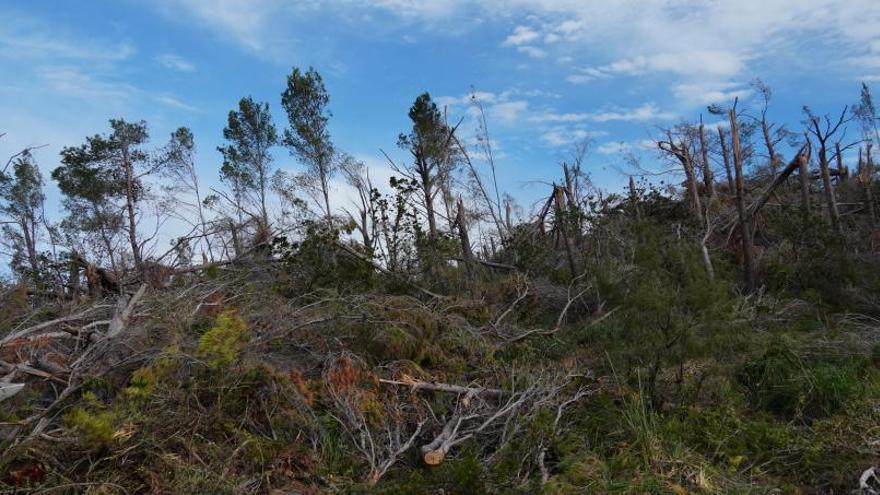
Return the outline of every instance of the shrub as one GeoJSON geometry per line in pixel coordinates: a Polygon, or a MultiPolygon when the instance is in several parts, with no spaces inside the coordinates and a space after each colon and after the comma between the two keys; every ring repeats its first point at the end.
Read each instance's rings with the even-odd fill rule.
{"type": "Polygon", "coordinates": [[[64,425],[69,429],[73,430],[79,434],[88,445],[95,447],[106,446],[112,442],[116,431],[115,424],[117,418],[112,412],[102,412],[92,413],[81,407],[76,407],[66,414],[63,419],[64,425]]]}
{"type": "Polygon", "coordinates": [[[838,411],[845,403],[857,393],[860,387],[860,372],[855,364],[840,365],[824,362],[808,365],[793,351],[778,345],[768,350],[758,358],[744,364],[738,375],[739,381],[745,388],[753,406],[780,416],[791,418],[800,416],[806,419],[825,417],[838,411]]]}
{"type": "Polygon", "coordinates": [[[200,355],[208,359],[212,367],[222,367],[233,362],[244,347],[248,339],[248,332],[245,322],[230,309],[220,314],[216,319],[213,327],[203,334],[199,340],[198,351],[200,355]]]}

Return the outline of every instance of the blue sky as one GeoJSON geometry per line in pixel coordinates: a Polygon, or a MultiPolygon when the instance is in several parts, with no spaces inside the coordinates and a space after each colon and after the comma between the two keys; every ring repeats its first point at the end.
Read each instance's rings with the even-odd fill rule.
{"type": "MultiPolygon", "coordinates": [[[[29,1],[15,0],[0,3],[0,133],[0,156],[7,156],[26,145],[47,144],[35,155],[46,173],[58,164],[58,150],[108,129],[108,118],[146,119],[157,147],[179,125],[193,129],[200,150],[198,162],[208,183],[216,180],[220,159],[216,150],[227,113],[246,94],[269,102],[279,128],[284,126],[279,100],[290,66],[314,66],[325,78],[334,115],[330,128],[336,145],[372,165],[378,178],[390,174],[379,149],[404,157],[395,147],[396,135],[407,128],[407,108],[420,92],[429,91],[456,116],[470,116],[465,96],[472,86],[482,94],[496,148],[502,188],[528,203],[545,192],[530,181],[558,177],[558,164],[581,138],[592,138],[588,169],[599,185],[616,189],[624,180],[613,167],[621,162],[620,147],[638,151],[663,126],[698,117],[708,103],[750,98],[749,81],[759,76],[775,91],[770,117],[797,127],[803,103],[820,113],[834,112],[857,99],[860,80],[880,87],[880,2],[869,0],[612,1],[550,0],[417,1],[413,0],[302,0],[294,3],[278,0],[29,1]]],[[[299,168],[284,150],[278,150],[276,165],[281,168],[299,168]]],[[[468,119],[462,129],[471,133],[476,123],[468,119]]],[[[57,207],[57,193],[50,189],[50,205],[57,207]]]]}

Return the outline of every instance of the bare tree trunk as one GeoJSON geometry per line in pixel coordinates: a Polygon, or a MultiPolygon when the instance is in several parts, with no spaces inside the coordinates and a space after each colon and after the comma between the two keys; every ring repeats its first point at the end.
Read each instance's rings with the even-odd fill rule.
{"type": "Polygon", "coordinates": [[[22,218],[20,225],[24,239],[28,262],[33,273],[35,274],[40,270],[35,243],[36,234],[35,229],[33,229],[34,222],[27,219],[22,218]]]}
{"type": "Polygon", "coordinates": [[[137,238],[137,224],[135,210],[135,183],[133,166],[127,145],[124,145],[122,150],[123,158],[123,166],[125,171],[126,183],[126,208],[128,220],[128,234],[136,269],[139,271],[142,269],[142,258],[139,244],[137,238]]]}
{"type": "Polygon", "coordinates": [[[705,130],[701,117],[701,122],[699,126],[699,137],[703,170],[703,175],[704,185],[710,204],[715,195],[714,175],[713,173],[708,156],[708,147],[705,136],[705,130]]]}
{"type": "Polygon", "coordinates": [[[775,152],[774,145],[770,133],[770,127],[767,123],[766,118],[761,118],[761,127],[765,146],[768,152],[770,170],[773,177],[777,176],[778,170],[778,163],[779,159],[775,152]]]}
{"type": "Polygon", "coordinates": [[[725,135],[723,130],[719,125],[718,132],[721,150],[726,177],[730,194],[733,194],[735,190],[735,185],[733,175],[731,169],[728,149],[725,135]]]}
{"type": "Polygon", "coordinates": [[[692,206],[698,223],[702,225],[704,221],[701,202],[698,189],[693,163],[686,143],[682,143],[681,149],[682,149],[681,161],[686,175],[688,187],[692,201],[692,206]]]}
{"type": "Polygon", "coordinates": [[[560,186],[554,186],[554,197],[556,212],[556,223],[559,233],[562,237],[572,278],[578,276],[571,239],[568,232],[564,198],[564,188],[560,186]]]}
{"type": "Polygon", "coordinates": [[[838,181],[839,183],[845,180],[849,177],[849,171],[847,167],[843,164],[842,154],[839,142],[835,144],[836,157],[836,161],[838,170],[838,181]]]}
{"type": "Polygon", "coordinates": [[[430,170],[426,164],[419,164],[419,177],[421,181],[421,186],[426,212],[429,230],[429,240],[434,241],[437,237],[437,233],[436,218],[433,201],[433,179],[430,174],[430,170]]]}
{"type": "Polygon", "coordinates": [[[629,178],[629,188],[630,202],[634,219],[638,222],[641,220],[641,217],[638,204],[638,197],[635,183],[634,179],[631,175],[629,178]]]}
{"type": "Polygon", "coordinates": [[[320,169],[321,173],[321,177],[320,177],[326,217],[328,223],[328,227],[332,225],[332,214],[329,203],[329,187],[326,175],[325,168],[321,167],[320,169]]]}
{"type": "Polygon", "coordinates": [[[809,217],[810,213],[810,185],[809,160],[802,160],[799,164],[799,177],[800,187],[801,209],[805,219],[809,217]]]}
{"type": "Polygon", "coordinates": [[[823,141],[820,141],[819,158],[819,162],[824,191],[830,220],[832,227],[836,232],[841,233],[840,219],[839,212],[834,191],[834,187],[831,181],[829,165],[827,157],[827,150],[823,141]]]}
{"type": "Polygon", "coordinates": [[[701,239],[700,245],[704,266],[710,281],[715,281],[715,273],[708,248],[707,243],[712,233],[711,225],[707,223],[706,231],[704,235],[701,239]]]}
{"type": "Polygon", "coordinates": [[[238,234],[238,225],[233,221],[235,220],[230,219],[230,233],[232,238],[233,244],[233,249],[236,259],[240,256],[242,252],[242,245],[238,234]]]}
{"type": "Polygon", "coordinates": [[[744,278],[747,291],[752,292],[755,288],[755,271],[753,255],[753,247],[751,227],[748,218],[745,205],[745,193],[742,158],[739,133],[735,110],[731,109],[729,115],[731,129],[736,188],[736,203],[740,224],[740,230],[742,241],[744,278]]]}
{"type": "Polygon", "coordinates": [[[860,178],[865,189],[866,203],[870,224],[873,230],[876,228],[876,217],[873,193],[873,180],[874,168],[872,158],[872,144],[868,143],[866,146],[866,158],[864,166],[864,171],[861,175],[865,178],[860,177],[860,178]]]}
{"type": "Polygon", "coordinates": [[[473,255],[471,249],[466,219],[466,215],[462,200],[460,197],[457,202],[457,207],[456,222],[458,227],[462,253],[462,257],[464,261],[468,276],[472,276],[472,269],[473,255]]]}

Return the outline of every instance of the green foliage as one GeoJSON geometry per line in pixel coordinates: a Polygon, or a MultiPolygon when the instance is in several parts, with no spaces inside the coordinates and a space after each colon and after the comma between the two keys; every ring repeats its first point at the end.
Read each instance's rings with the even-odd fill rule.
{"type": "MultiPolygon", "coordinates": [[[[340,293],[368,290],[376,285],[378,281],[375,271],[364,259],[368,259],[368,253],[362,253],[363,260],[344,251],[339,245],[341,232],[337,228],[328,227],[325,223],[307,222],[305,226],[305,234],[300,242],[292,242],[286,237],[277,237],[273,240],[272,251],[284,261],[285,278],[278,288],[288,294],[306,293],[318,289],[333,289],[340,293]]],[[[359,248],[350,247],[354,250],[359,248]]]]}
{"type": "Polygon", "coordinates": [[[213,327],[203,334],[199,339],[198,350],[199,354],[208,359],[211,366],[217,368],[225,366],[234,362],[248,341],[249,333],[245,322],[232,310],[227,310],[220,314],[216,319],[213,327]]]}
{"type": "Polygon", "coordinates": [[[148,399],[155,393],[160,381],[166,377],[170,372],[173,366],[173,362],[169,359],[160,359],[149,365],[139,368],[133,372],[129,380],[129,385],[122,392],[127,396],[136,399],[148,399]]]}
{"type": "Polygon", "coordinates": [[[82,407],[75,407],[64,415],[63,422],[66,428],[70,429],[79,434],[87,445],[93,447],[102,447],[111,444],[114,440],[117,418],[115,414],[109,411],[100,411],[94,412],[82,407]]]}
{"type": "Polygon", "coordinates": [[[238,110],[229,111],[227,124],[222,133],[228,144],[217,148],[224,158],[220,171],[220,179],[232,189],[237,208],[252,206],[258,208],[260,220],[266,225],[268,221],[266,206],[266,197],[269,187],[273,157],[270,149],[278,143],[277,132],[270,115],[268,103],[258,103],[249,96],[239,100],[238,110]]]}
{"type": "Polygon", "coordinates": [[[755,359],[745,363],[739,373],[738,377],[754,407],[788,418],[802,417],[808,419],[825,417],[836,412],[859,391],[862,377],[859,367],[855,363],[836,364],[825,362],[813,364],[807,363],[788,346],[777,343],[755,359]]]}
{"type": "Polygon", "coordinates": [[[396,476],[392,475],[377,486],[372,488],[368,493],[376,493],[386,495],[404,495],[416,493],[427,493],[440,490],[444,493],[457,494],[481,494],[494,492],[486,482],[485,473],[482,463],[476,452],[467,452],[455,459],[451,459],[429,470],[411,470],[403,472],[396,476]]]}
{"type": "Polygon", "coordinates": [[[328,197],[329,181],[336,171],[335,152],[327,127],[331,114],[327,107],[329,103],[329,97],[320,74],[311,67],[303,72],[298,68],[293,68],[287,79],[287,85],[282,95],[281,103],[288,116],[289,128],[285,129],[283,135],[283,144],[307,167],[308,172],[302,176],[301,184],[316,192],[323,201],[318,201],[319,206],[329,218],[331,214],[328,197]]]}

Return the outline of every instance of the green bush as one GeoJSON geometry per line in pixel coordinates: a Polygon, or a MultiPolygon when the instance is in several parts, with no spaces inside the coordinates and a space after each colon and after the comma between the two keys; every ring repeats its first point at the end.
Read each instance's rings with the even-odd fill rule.
{"type": "Polygon", "coordinates": [[[209,360],[212,367],[221,367],[233,362],[247,343],[249,335],[245,322],[230,309],[220,314],[216,319],[213,327],[200,337],[198,347],[198,353],[209,360]]]}
{"type": "Polygon", "coordinates": [[[857,393],[861,386],[861,376],[857,365],[852,363],[838,364],[822,362],[811,365],[804,362],[795,352],[780,345],[776,345],[768,350],[759,357],[744,364],[737,376],[754,407],[787,418],[801,417],[805,419],[811,419],[825,417],[836,412],[851,398],[857,393]]]}
{"type": "Polygon", "coordinates": [[[105,411],[101,412],[90,412],[81,407],[75,407],[64,416],[63,421],[65,427],[76,432],[84,440],[87,445],[94,447],[99,447],[108,445],[113,441],[116,430],[115,424],[117,420],[116,415],[110,412],[105,411]]]}

